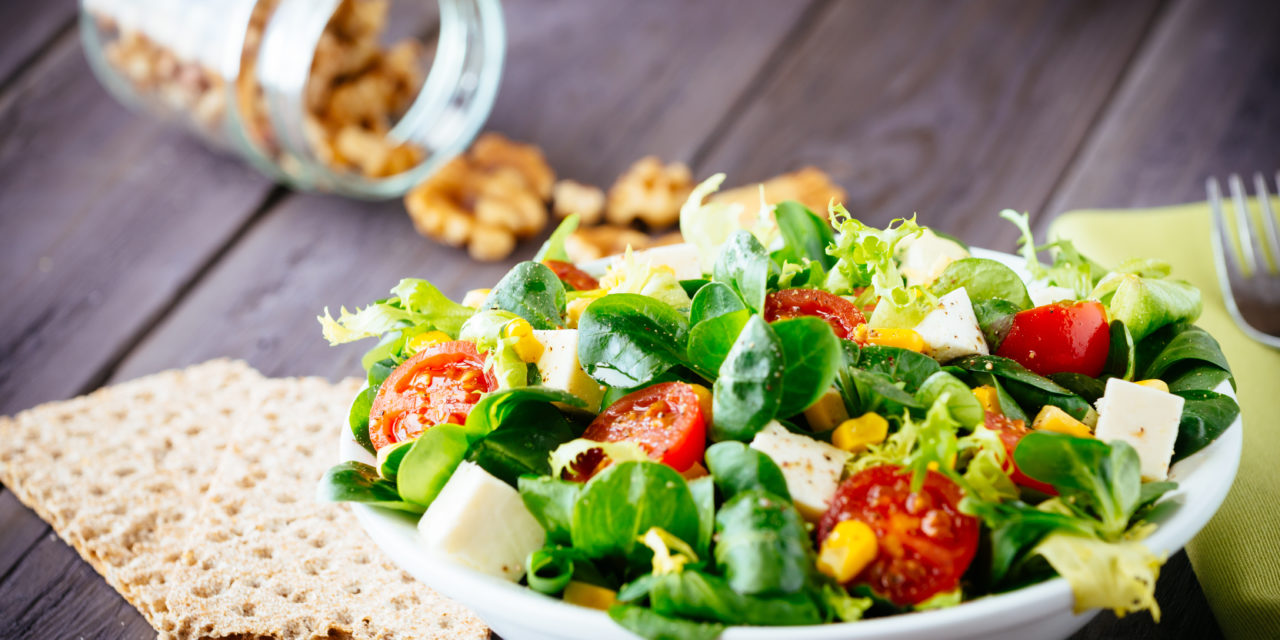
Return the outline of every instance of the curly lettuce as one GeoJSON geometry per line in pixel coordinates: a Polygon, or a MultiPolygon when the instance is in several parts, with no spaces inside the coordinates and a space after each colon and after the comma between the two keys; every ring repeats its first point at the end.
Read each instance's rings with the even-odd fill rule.
{"type": "Polygon", "coordinates": [[[1031,552],[1042,556],[1071,586],[1074,596],[1074,611],[1078,614],[1093,608],[1111,608],[1117,616],[1148,609],[1154,620],[1159,622],[1160,610],[1154,594],[1157,579],[1163,560],[1141,543],[1130,541],[1106,542],[1096,538],[1055,531],[1046,536],[1031,552]]]}
{"type": "Polygon", "coordinates": [[[344,307],[340,309],[339,317],[335,320],[326,307],[323,316],[316,317],[322,327],[324,337],[332,346],[378,336],[407,327],[428,327],[456,337],[465,321],[474,314],[474,310],[452,301],[428,281],[414,278],[407,278],[402,280],[391,291],[392,297],[375,303],[351,313],[344,307]]]}
{"type": "Polygon", "coordinates": [[[827,277],[826,288],[837,294],[849,294],[862,287],[866,288],[860,296],[860,303],[878,302],[869,323],[873,327],[914,327],[937,305],[937,297],[921,286],[907,286],[895,257],[898,247],[903,241],[920,236],[925,229],[916,222],[915,217],[894,219],[884,230],[872,227],[852,217],[844,206],[836,204],[830,207],[829,215],[838,233],[837,242],[828,248],[828,253],[837,259],[827,277]]]}
{"type": "Polygon", "coordinates": [[[642,261],[636,258],[629,247],[622,258],[614,261],[600,281],[600,286],[610,294],[630,293],[644,295],[661,301],[677,309],[689,309],[691,300],[670,267],[663,265],[654,266],[650,261],[642,261]]]}

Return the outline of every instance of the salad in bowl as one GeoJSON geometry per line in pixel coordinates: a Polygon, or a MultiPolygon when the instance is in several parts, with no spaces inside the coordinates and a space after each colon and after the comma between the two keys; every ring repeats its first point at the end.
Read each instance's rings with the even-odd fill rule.
{"type": "Polygon", "coordinates": [[[1200,293],[1156,260],[1133,260],[1106,270],[1063,240],[1036,247],[1025,214],[1000,213],[1022,230],[1021,258],[977,250],[906,218],[876,229],[833,204],[825,217],[789,201],[755,211],[703,201],[723,177],[718,175],[698,188],[680,214],[685,244],[651,248],[591,264],[573,265],[563,247],[577,220],[567,218],[533,260],[517,264],[495,285],[454,302],[424,279],[403,279],[384,300],[319,320],[331,344],[377,338],[363,360],[369,382],[350,407],[350,439],[364,452],[331,468],[319,485],[320,498],[400,512],[417,521],[413,544],[460,576],[484,575],[580,607],[603,610],[616,625],[645,638],[713,638],[740,626],[867,625],[866,619],[978,605],[977,601],[1064,578],[1077,610],[1160,611],[1153,592],[1163,556],[1143,543],[1177,509],[1170,466],[1208,446],[1238,420],[1230,369],[1214,338],[1193,324],[1201,309],[1200,293]]]}

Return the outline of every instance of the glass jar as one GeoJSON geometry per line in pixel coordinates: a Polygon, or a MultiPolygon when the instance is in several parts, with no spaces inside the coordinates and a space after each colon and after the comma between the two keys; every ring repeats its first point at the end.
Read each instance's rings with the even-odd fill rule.
{"type": "Polygon", "coordinates": [[[234,152],[271,177],[296,187],[370,199],[400,196],[468,145],[487,118],[495,99],[505,52],[505,32],[499,0],[439,0],[438,23],[429,18],[430,0],[145,0],[82,0],[80,29],[87,56],[100,81],[121,101],[146,113],[181,122],[213,146],[234,152]],[[394,34],[397,29],[426,29],[436,24],[434,51],[418,33],[394,34]]]}

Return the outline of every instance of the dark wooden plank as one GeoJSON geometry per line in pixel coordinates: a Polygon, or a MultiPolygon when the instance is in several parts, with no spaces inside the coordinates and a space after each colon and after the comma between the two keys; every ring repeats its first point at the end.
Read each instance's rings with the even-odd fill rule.
{"type": "Polygon", "coordinates": [[[61,32],[69,28],[74,22],[79,3],[74,0],[44,0],[37,2],[0,2],[0,85],[4,84],[25,65],[30,64],[49,43],[61,32]]]}
{"type": "Polygon", "coordinates": [[[48,525],[41,520],[32,512],[19,502],[12,492],[0,487],[0,577],[6,576],[17,563],[48,529],[48,525]]]}
{"type": "Polygon", "coordinates": [[[127,602],[107,586],[93,569],[50,530],[8,576],[0,593],[0,638],[81,638],[138,640],[155,637],[155,632],[127,602]],[[47,579],[50,574],[61,578],[55,584],[47,579]]]}
{"type": "MultiPolygon", "coordinates": [[[[545,146],[553,167],[571,167],[577,177],[605,181],[647,151],[669,158],[687,158],[727,110],[802,13],[803,4],[761,2],[739,3],[732,15],[705,5],[687,6],[682,3],[633,3],[624,12],[609,3],[579,2],[513,3],[506,6],[511,39],[510,63],[493,118],[493,128],[545,146]]],[[[125,360],[115,377],[123,379],[224,354],[243,357],[266,373],[344,376],[359,371],[357,360],[363,346],[329,350],[319,338],[315,317],[322,307],[357,304],[382,296],[403,275],[426,276],[452,296],[493,283],[511,264],[475,264],[463,252],[433,244],[415,235],[399,203],[357,203],[324,196],[297,195],[280,205],[235,248],[200,287],[125,360]],[[217,330],[211,330],[210,318],[217,318],[217,330]]],[[[537,246],[525,244],[514,258],[529,257],[537,246]]]]}
{"type": "Polygon", "coordinates": [[[727,170],[732,182],[760,178],[806,163],[825,168],[849,191],[848,206],[855,216],[880,223],[917,212],[923,222],[956,234],[978,246],[1012,249],[1015,232],[995,215],[1001,208],[1036,209],[1044,202],[1107,99],[1156,12],[1157,2],[1027,2],[1022,0],[940,3],[917,0],[891,3],[834,3],[758,91],[760,97],[699,157],[699,171],[727,170]]]}
{"type": "Polygon", "coordinates": [[[0,186],[5,214],[0,220],[0,237],[9,239],[0,257],[0,327],[0,414],[81,392],[127,346],[250,218],[273,186],[238,161],[206,151],[200,143],[164,124],[135,116],[116,103],[94,80],[74,35],[69,35],[15,85],[0,107],[0,186]]]}
{"type": "Polygon", "coordinates": [[[1173,5],[1143,54],[1139,57],[1116,98],[1045,210],[1050,215],[1074,208],[1157,206],[1205,199],[1204,180],[1211,175],[1224,176],[1231,172],[1273,172],[1280,167],[1280,62],[1280,2],[1190,0],[1173,5]]]}

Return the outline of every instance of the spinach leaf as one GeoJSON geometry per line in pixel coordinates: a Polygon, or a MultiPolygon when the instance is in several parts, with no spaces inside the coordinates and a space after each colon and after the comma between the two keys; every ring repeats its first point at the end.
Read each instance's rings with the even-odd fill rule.
{"type": "Polygon", "coordinates": [[[398,473],[398,469],[405,455],[413,445],[413,440],[390,444],[377,451],[377,470],[379,475],[386,480],[394,482],[398,473]]]}
{"type": "Polygon", "coordinates": [[[981,404],[966,384],[954,375],[945,371],[938,371],[925,380],[916,394],[917,398],[924,407],[931,407],[942,395],[947,394],[947,411],[961,426],[970,429],[984,423],[985,413],[981,404]]]}
{"type": "Polygon", "coordinates": [[[832,385],[843,360],[840,343],[829,325],[820,318],[808,316],[782,320],[772,323],[771,327],[776,334],[783,351],[784,368],[782,378],[782,394],[776,416],[790,417],[803,411],[819,399],[832,385]]]}
{"type": "Polygon", "coordinates": [[[670,306],[653,298],[638,294],[612,294],[591,303],[582,314],[578,328],[578,357],[588,375],[602,384],[629,388],[641,386],[671,368],[684,362],[688,337],[688,322],[684,315],[670,306]]]}
{"type": "Polygon", "coordinates": [[[941,370],[940,365],[933,359],[920,353],[896,347],[869,345],[861,349],[858,368],[875,373],[882,373],[888,376],[891,380],[904,382],[906,392],[914,394],[920,387],[931,375],[941,370]]]}
{"type": "Polygon", "coordinates": [[[549,403],[529,403],[513,419],[473,444],[467,455],[468,460],[476,463],[492,475],[513,486],[517,486],[517,479],[526,474],[545,475],[551,472],[547,456],[560,445],[575,438],[575,430],[562,413],[549,403]]]}
{"type": "Polygon", "coordinates": [[[714,530],[715,504],[715,485],[713,479],[709,476],[705,476],[687,482],[691,494],[698,509],[699,530],[697,544],[692,546],[700,557],[706,557],[709,553],[714,530]]]}
{"type": "Polygon", "coordinates": [[[1149,364],[1143,369],[1143,379],[1161,378],[1167,373],[1173,373],[1185,366],[1197,366],[1203,364],[1215,366],[1229,373],[1230,367],[1217,342],[1207,331],[1192,325],[1182,325],[1168,329],[1172,336],[1149,364]]]}
{"type": "Polygon", "coordinates": [[[779,261],[788,261],[799,263],[806,259],[819,263],[825,269],[830,269],[835,263],[835,258],[826,253],[827,247],[835,242],[833,230],[826,220],[815,214],[799,202],[789,200],[777,204],[774,210],[775,217],[784,242],[784,247],[774,254],[779,261]]]}
{"type": "Polygon", "coordinates": [[[757,312],[763,311],[771,262],[766,250],[752,234],[744,230],[737,230],[729,238],[721,249],[713,271],[714,281],[725,283],[738,293],[750,309],[757,312]]]}
{"type": "Polygon", "coordinates": [[[441,424],[426,429],[414,442],[400,463],[396,481],[397,490],[402,499],[425,508],[430,505],[464,457],[469,446],[468,434],[462,426],[451,424],[441,424]]]}
{"type": "Polygon", "coordinates": [[[974,312],[985,340],[991,351],[995,351],[1007,336],[1011,329],[1014,317],[1020,310],[1018,306],[1006,300],[997,298],[972,303],[974,312]]]}
{"type": "Polygon", "coordinates": [[[1173,392],[1184,399],[1184,406],[1172,460],[1176,462],[1206,447],[1224,432],[1235,420],[1239,413],[1239,405],[1229,396],[1206,390],[1187,390],[1173,392]]]}
{"type": "Polygon", "coordinates": [[[526,558],[526,574],[529,587],[541,593],[555,595],[561,593],[573,577],[577,553],[572,549],[560,547],[537,549],[526,558]]]}
{"type": "Polygon", "coordinates": [[[704,321],[739,310],[745,310],[746,306],[736,292],[726,284],[718,282],[713,282],[702,287],[693,297],[690,310],[689,322],[691,326],[695,326],[704,321]]]}
{"type": "Polygon", "coordinates": [[[547,533],[547,540],[549,544],[571,545],[572,518],[574,506],[584,485],[580,483],[563,480],[546,476],[523,476],[518,479],[517,488],[526,507],[547,533]]]}
{"type": "Polygon", "coordinates": [[[425,507],[402,500],[397,492],[395,484],[379,477],[377,470],[370,465],[354,461],[347,461],[334,466],[326,471],[317,488],[317,500],[324,502],[353,502],[413,513],[422,513],[425,507]]]}
{"type": "Polygon", "coordinates": [[[371,385],[363,390],[355,397],[349,410],[348,420],[353,435],[357,443],[371,453],[377,454],[370,437],[369,428],[371,405],[376,396],[381,380],[378,385],[371,385]]]}
{"type": "Polygon", "coordinates": [[[823,621],[822,611],[807,593],[801,592],[764,596],[744,595],[732,589],[724,578],[693,570],[657,576],[650,587],[649,598],[652,610],[666,616],[741,625],[767,625],[772,626],[817,624],[823,621]]]}
{"type": "Polygon", "coordinates": [[[713,387],[713,413],[712,434],[713,440],[748,440],[776,415],[782,397],[783,353],[777,336],[769,325],[759,316],[752,316],[738,336],[720,368],[713,387]]]}
{"type": "Polygon", "coordinates": [[[1215,389],[1224,381],[1232,379],[1231,372],[1212,365],[1204,366],[1195,366],[1176,376],[1167,380],[1168,385],[1171,392],[1198,390],[1205,390],[1210,391],[1215,389]]]}
{"type": "Polygon", "coordinates": [[[754,489],[760,489],[789,500],[790,496],[785,478],[777,464],[765,454],[740,442],[727,441],[714,444],[707,448],[705,454],[706,463],[723,500],[727,501],[743,491],[754,489]]]}
{"type": "Polygon", "coordinates": [[[566,302],[566,293],[563,285],[554,272],[539,262],[525,261],[518,264],[499,281],[482,304],[481,309],[497,309],[512,312],[528,321],[534,329],[547,330],[563,327],[563,318],[566,302]]]}
{"type": "Polygon", "coordinates": [[[1091,523],[1069,515],[1039,510],[1020,501],[992,502],[966,498],[962,503],[961,510],[982,519],[991,532],[990,541],[988,578],[989,586],[994,590],[1014,586],[1012,579],[1020,573],[1020,566],[1029,559],[1031,550],[1047,535],[1054,531],[1069,531],[1081,535],[1092,536],[1094,532],[1091,523]]]}
{"type": "Polygon", "coordinates": [[[1110,345],[1103,371],[1107,374],[1127,380],[1133,380],[1136,370],[1136,350],[1132,335],[1122,321],[1112,320],[1109,327],[1110,335],[1110,345]]]}
{"type": "Polygon", "coordinates": [[[695,622],[661,615],[648,608],[634,605],[615,605],[609,609],[608,614],[613,621],[625,629],[647,640],[715,640],[725,629],[724,625],[715,623],[695,622]]]}
{"type": "Polygon", "coordinates": [[[837,376],[837,386],[845,400],[846,408],[850,415],[861,415],[868,412],[873,412],[889,415],[898,415],[906,408],[921,410],[926,407],[913,395],[904,390],[901,382],[896,382],[886,373],[869,371],[853,367],[847,367],[837,376]]]}
{"type": "Polygon", "coordinates": [[[1049,375],[1050,380],[1078,395],[1090,403],[1095,403],[1105,392],[1105,378],[1100,379],[1073,372],[1062,372],[1049,375]]]}
{"type": "Polygon", "coordinates": [[[568,216],[560,223],[540,248],[532,260],[541,264],[544,260],[552,260],[566,262],[573,262],[565,249],[565,242],[579,226],[580,216],[576,213],[568,216]]]}
{"type": "Polygon", "coordinates": [[[689,333],[688,348],[688,361],[693,368],[706,378],[713,378],[722,366],[734,343],[751,317],[751,313],[744,308],[704,320],[693,327],[689,333]]]}
{"type": "Polygon", "coordinates": [[[379,386],[401,362],[394,358],[386,358],[372,363],[367,372],[367,376],[368,386],[375,388],[379,386]]]}
{"type": "Polygon", "coordinates": [[[686,294],[688,296],[692,299],[701,289],[711,281],[703,278],[697,278],[695,279],[684,279],[679,281],[679,283],[686,294]]]}
{"type": "Polygon", "coordinates": [[[1129,444],[1118,440],[1109,444],[1092,438],[1080,438],[1051,432],[1033,431],[1022,438],[1014,452],[1014,459],[1018,469],[1032,478],[1052,485],[1060,493],[1061,503],[1081,516],[1091,516],[1098,521],[1098,533],[1106,540],[1113,541],[1123,534],[1140,502],[1141,494],[1140,460],[1136,451],[1129,444]]]}
{"type": "Polygon", "coordinates": [[[731,588],[741,594],[781,594],[798,592],[805,586],[812,563],[810,557],[810,541],[802,519],[790,500],[761,489],[749,489],[738,493],[722,506],[716,518],[718,536],[715,551],[716,566],[726,577],[731,588]]]}
{"type": "Polygon", "coordinates": [[[989,374],[1000,381],[1002,387],[1020,406],[1027,415],[1035,415],[1045,405],[1057,406],[1078,420],[1083,419],[1091,408],[1088,402],[1076,394],[1047,378],[1037,375],[1013,360],[1004,357],[975,355],[962,358],[953,362],[952,365],[975,374],[989,374]]]}
{"type": "Polygon", "coordinates": [[[485,395],[472,409],[466,420],[465,427],[469,437],[474,440],[489,434],[524,412],[531,403],[536,404],[559,403],[584,409],[586,402],[566,391],[554,388],[541,386],[529,386],[498,390],[485,395]]]}
{"type": "Polygon", "coordinates": [[[1023,280],[1009,267],[997,261],[983,258],[968,257],[950,263],[939,277],[931,286],[931,291],[939,297],[959,288],[965,288],[970,300],[975,303],[987,300],[1004,300],[1010,302],[1020,310],[1030,309],[1033,305],[1023,280]]]}
{"type": "Polygon", "coordinates": [[[573,507],[571,534],[573,546],[591,558],[609,558],[625,560],[633,567],[648,561],[651,551],[637,540],[652,527],[659,527],[688,543],[697,544],[699,536],[698,508],[684,479],[674,469],[658,463],[632,461],[611,465],[587,483],[573,507]]]}

